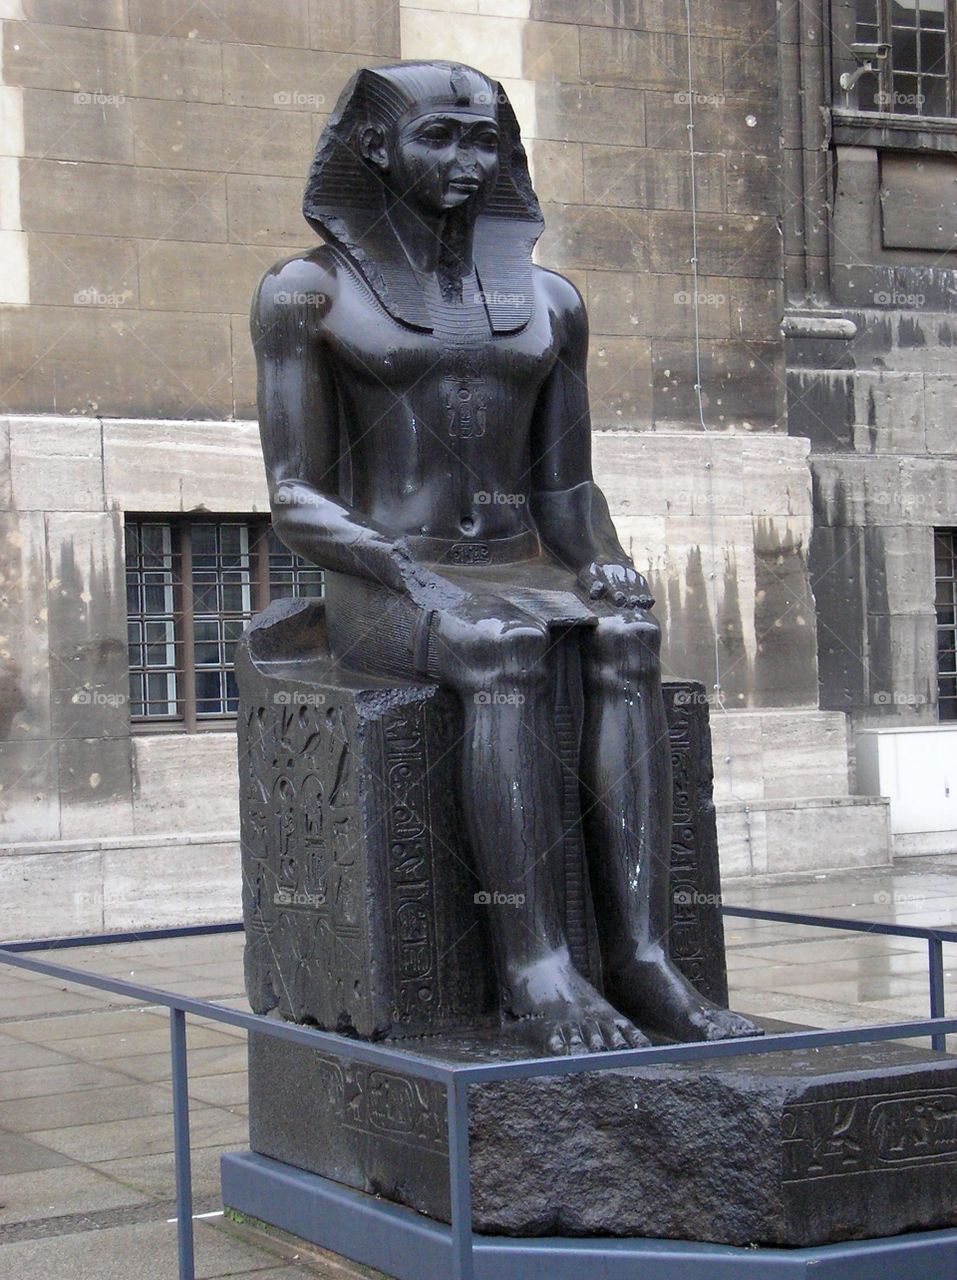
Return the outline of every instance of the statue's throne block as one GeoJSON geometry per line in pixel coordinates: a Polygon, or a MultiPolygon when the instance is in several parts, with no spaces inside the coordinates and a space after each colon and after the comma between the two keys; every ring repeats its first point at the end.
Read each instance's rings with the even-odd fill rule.
{"type": "MultiPolygon", "coordinates": [[[[330,658],[321,601],[276,601],[248,628],[235,663],[240,694],[239,751],[247,990],[254,1010],[371,1038],[446,1034],[494,1023],[498,1017],[488,924],[489,911],[512,909],[493,900],[499,887],[480,883],[465,837],[458,796],[461,713],[454,695],[430,682],[403,682],[351,672],[330,658]]],[[[671,870],[671,954],[692,982],[720,1004],[727,998],[713,804],[707,706],[702,685],[686,682],[665,685],[674,775],[674,818],[671,870]]],[[[554,689],[556,738],[564,763],[563,844],[552,859],[575,963],[600,986],[600,961],[581,837],[576,762],[581,717],[567,669],[558,664],[554,689]]]]}

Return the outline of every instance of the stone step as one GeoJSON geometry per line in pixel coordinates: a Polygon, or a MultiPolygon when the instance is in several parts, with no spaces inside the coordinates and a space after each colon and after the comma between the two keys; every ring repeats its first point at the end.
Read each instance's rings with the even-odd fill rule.
{"type": "Polygon", "coordinates": [[[889,803],[884,797],[841,796],[745,801],[724,800],[716,804],[721,876],[725,879],[767,874],[803,873],[862,867],[889,865],[892,859],[889,803]]]}
{"type": "Polygon", "coordinates": [[[844,713],[809,709],[718,710],[711,709],[711,725],[715,801],[789,800],[817,797],[846,797],[849,793],[846,717],[844,713]]]}

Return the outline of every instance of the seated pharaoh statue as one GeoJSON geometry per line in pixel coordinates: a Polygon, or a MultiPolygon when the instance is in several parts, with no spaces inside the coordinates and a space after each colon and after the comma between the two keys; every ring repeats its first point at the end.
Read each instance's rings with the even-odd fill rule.
{"type": "Polygon", "coordinates": [[[443,62],[411,62],[360,70],[348,84],[319,143],[306,188],[304,213],[325,243],[267,271],[253,302],[252,326],[259,371],[259,411],[275,532],[288,548],[325,571],[328,644],[338,664],[357,673],[436,682],[460,703],[459,800],[477,883],[512,897],[509,909],[489,913],[500,1005],[507,1019],[527,1020],[543,1052],[566,1053],[643,1046],[650,1031],[679,1041],[760,1035],[754,1023],[703,998],[672,963],[667,947],[672,764],[659,669],[659,632],[647,583],[623,549],[591,469],[586,310],[577,289],[561,275],[533,264],[531,254],[544,226],[511,105],[499,85],[472,68],[443,62]],[[547,855],[562,842],[559,766],[545,678],[557,650],[575,648],[582,717],[578,763],[582,830],[600,945],[604,990],[600,992],[573,963],[547,855]]]}

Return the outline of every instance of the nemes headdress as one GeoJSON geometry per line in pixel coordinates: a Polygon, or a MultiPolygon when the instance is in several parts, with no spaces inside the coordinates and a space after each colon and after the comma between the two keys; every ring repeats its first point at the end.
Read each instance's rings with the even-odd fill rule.
{"type": "Polygon", "coordinates": [[[502,87],[471,67],[447,62],[404,62],[358,71],[347,84],[319,141],[306,186],[302,212],[315,231],[351,256],[390,315],[405,324],[428,332],[433,326],[424,295],[386,215],[385,190],[381,178],[359,152],[359,134],[369,123],[399,129],[416,116],[446,110],[473,112],[497,120],[500,133],[498,182],[474,221],[473,259],[494,333],[514,332],[529,321],[532,308],[532,250],[545,225],[532,185],[517,120],[502,87]]]}

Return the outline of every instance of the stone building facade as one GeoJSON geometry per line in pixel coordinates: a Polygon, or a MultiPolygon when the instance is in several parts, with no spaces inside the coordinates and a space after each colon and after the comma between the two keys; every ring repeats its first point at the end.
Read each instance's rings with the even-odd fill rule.
{"type": "Polygon", "coordinates": [[[237,900],[235,739],[227,720],[136,719],[130,695],[123,528],[243,523],[259,539],[268,506],[258,445],[247,301],[263,269],[313,238],[299,211],[304,174],[329,109],[357,66],[401,57],[462,59],[501,79],[520,119],[547,225],[537,258],[575,281],[589,306],[595,467],[626,545],[652,580],[666,637],[665,673],[701,679],[714,691],[711,710],[724,875],[884,863],[891,852],[887,801],[855,793],[854,730],[935,720],[933,530],[957,526],[956,454],[950,436],[953,353],[949,121],[919,132],[845,110],[830,88],[851,37],[821,5],[722,0],[318,0],[5,0],[0,6],[0,522],[1,526],[0,877],[14,933],[65,933],[234,916],[237,900]],[[939,212],[944,231],[887,230],[888,217],[916,191],[939,212]]]}

